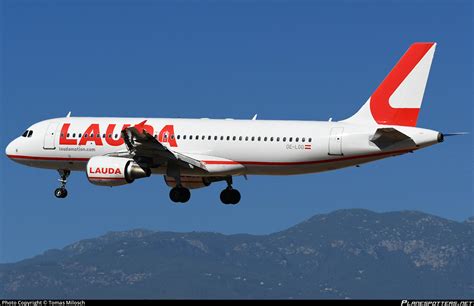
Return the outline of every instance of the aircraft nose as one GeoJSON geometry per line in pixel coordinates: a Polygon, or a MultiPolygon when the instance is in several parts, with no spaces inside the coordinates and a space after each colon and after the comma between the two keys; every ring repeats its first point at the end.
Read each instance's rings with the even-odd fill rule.
{"type": "Polygon", "coordinates": [[[10,142],[7,146],[5,150],[5,155],[6,153],[7,157],[11,158],[15,153],[15,140],[14,140],[10,142]]]}

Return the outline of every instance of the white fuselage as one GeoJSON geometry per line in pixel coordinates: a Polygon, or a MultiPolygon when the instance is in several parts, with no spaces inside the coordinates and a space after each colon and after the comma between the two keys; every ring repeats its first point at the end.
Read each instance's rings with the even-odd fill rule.
{"type": "MultiPolygon", "coordinates": [[[[185,119],[110,118],[89,117],[67,117],[41,121],[27,129],[32,132],[31,137],[19,137],[11,142],[6,149],[6,154],[12,159],[19,163],[34,167],[53,169],[64,169],[85,171],[87,162],[92,157],[128,151],[119,134],[125,125],[132,126],[146,120],[150,134],[154,135],[162,144],[176,152],[182,153],[201,161],[205,164],[209,171],[205,173],[195,169],[183,170],[182,175],[206,176],[223,175],[285,175],[311,173],[332,170],[364,163],[391,156],[403,154],[438,142],[439,132],[415,127],[396,126],[396,129],[412,138],[415,146],[393,146],[382,150],[369,140],[378,128],[390,126],[349,124],[344,122],[323,122],[301,121],[185,119]],[[168,127],[172,127],[173,135],[168,127]]],[[[159,166],[151,170],[156,174],[166,174],[166,168],[159,166]]]]}

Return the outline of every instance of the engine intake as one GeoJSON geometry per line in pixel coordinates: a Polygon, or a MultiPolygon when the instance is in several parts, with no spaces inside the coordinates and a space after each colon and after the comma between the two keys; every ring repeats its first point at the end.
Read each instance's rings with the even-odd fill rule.
{"type": "Polygon", "coordinates": [[[87,164],[87,176],[89,181],[95,185],[106,186],[118,186],[131,183],[136,179],[151,176],[151,170],[148,168],[143,168],[132,159],[116,157],[100,156],[90,158],[87,164]]]}

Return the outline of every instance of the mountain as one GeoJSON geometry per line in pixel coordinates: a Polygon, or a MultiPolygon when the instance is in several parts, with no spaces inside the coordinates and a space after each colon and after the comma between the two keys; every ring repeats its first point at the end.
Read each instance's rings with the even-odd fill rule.
{"type": "Polygon", "coordinates": [[[286,230],[272,234],[259,236],[243,234],[231,235],[203,232],[181,233],[157,232],[140,229],[122,232],[112,232],[98,238],[79,241],[60,250],[50,250],[41,255],[17,263],[0,265],[0,298],[147,298],[280,298],[284,299],[319,298],[338,298],[369,299],[384,298],[407,299],[437,298],[442,299],[455,298],[474,299],[474,266],[473,219],[457,222],[418,212],[411,211],[379,213],[358,209],[348,209],[314,216],[308,220],[286,230]]]}

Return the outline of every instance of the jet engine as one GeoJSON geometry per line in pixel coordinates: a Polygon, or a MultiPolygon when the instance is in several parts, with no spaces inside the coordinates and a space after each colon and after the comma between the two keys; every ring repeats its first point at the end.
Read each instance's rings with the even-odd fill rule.
{"type": "MultiPolygon", "coordinates": [[[[208,179],[204,177],[188,176],[181,176],[181,186],[189,189],[193,189],[205,187],[209,186],[211,183],[208,179]]],[[[175,178],[168,176],[165,175],[164,177],[166,184],[170,187],[176,187],[177,185],[175,178]]]]}
{"type": "Polygon", "coordinates": [[[87,164],[87,176],[89,181],[95,185],[106,186],[118,186],[131,183],[136,179],[151,176],[151,170],[148,168],[143,168],[132,159],[116,157],[102,156],[96,156],[91,158],[90,158],[87,164]]]}

